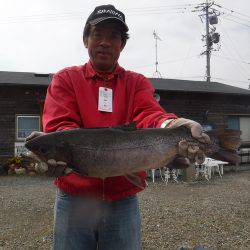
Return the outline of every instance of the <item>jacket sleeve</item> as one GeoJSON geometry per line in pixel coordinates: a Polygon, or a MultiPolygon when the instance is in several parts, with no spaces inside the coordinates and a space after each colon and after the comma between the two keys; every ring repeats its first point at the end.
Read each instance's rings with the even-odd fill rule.
{"type": "Polygon", "coordinates": [[[159,104],[155,99],[153,96],[154,92],[154,89],[148,80],[148,79],[143,76],[142,75],[140,79],[137,83],[135,93],[133,112],[133,121],[136,122],[138,128],[144,128],[153,127],[157,128],[161,126],[164,121],[168,119],[174,119],[178,117],[175,114],[171,113],[166,113],[166,112],[159,104]]]}
{"type": "Polygon", "coordinates": [[[59,130],[67,130],[81,127],[82,124],[74,91],[70,78],[66,78],[66,73],[62,76],[58,73],[54,75],[51,83],[48,88],[45,100],[44,108],[43,113],[43,132],[51,132],[59,130]]]}

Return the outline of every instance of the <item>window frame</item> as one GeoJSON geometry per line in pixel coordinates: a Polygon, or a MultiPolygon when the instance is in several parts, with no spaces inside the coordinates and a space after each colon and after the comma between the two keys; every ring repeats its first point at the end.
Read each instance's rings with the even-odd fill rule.
{"type": "Polygon", "coordinates": [[[228,128],[233,129],[239,129],[240,131],[240,117],[242,116],[238,115],[228,115],[227,118],[227,124],[228,128]],[[229,126],[231,122],[231,125],[233,120],[234,120],[234,122],[237,122],[237,128],[229,126]],[[232,120],[229,122],[229,121],[231,118],[232,120]]]}
{"type": "Polygon", "coordinates": [[[25,141],[25,136],[24,138],[22,137],[18,137],[18,119],[21,118],[38,118],[38,120],[39,126],[38,131],[41,131],[41,116],[37,114],[16,114],[16,118],[15,120],[16,124],[15,128],[16,126],[15,138],[17,142],[20,141],[25,141]]]}

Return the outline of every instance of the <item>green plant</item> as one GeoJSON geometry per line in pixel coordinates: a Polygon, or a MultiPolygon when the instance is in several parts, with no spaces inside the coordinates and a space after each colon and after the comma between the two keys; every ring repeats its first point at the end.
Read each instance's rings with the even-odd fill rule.
{"type": "Polygon", "coordinates": [[[24,167],[23,161],[22,157],[18,156],[15,156],[7,160],[6,165],[9,166],[13,164],[16,166],[14,167],[24,167]]]}

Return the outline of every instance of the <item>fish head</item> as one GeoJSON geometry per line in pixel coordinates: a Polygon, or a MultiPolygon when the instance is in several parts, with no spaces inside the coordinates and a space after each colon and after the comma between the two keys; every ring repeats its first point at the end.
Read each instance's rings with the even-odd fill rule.
{"type": "Polygon", "coordinates": [[[25,143],[25,147],[30,151],[37,155],[41,160],[46,162],[50,159],[54,159],[57,161],[62,161],[69,162],[69,157],[68,153],[69,151],[67,150],[68,146],[65,142],[61,141],[49,134],[45,135],[42,135],[30,140],[25,143]]]}

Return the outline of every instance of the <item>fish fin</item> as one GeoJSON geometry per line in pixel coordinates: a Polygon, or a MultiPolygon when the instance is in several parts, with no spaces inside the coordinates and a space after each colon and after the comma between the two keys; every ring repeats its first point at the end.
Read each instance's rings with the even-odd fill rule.
{"type": "Polygon", "coordinates": [[[87,176],[88,176],[88,174],[82,171],[78,168],[74,166],[70,165],[70,169],[74,172],[80,175],[87,176]]]}
{"type": "Polygon", "coordinates": [[[128,174],[124,176],[126,179],[134,185],[142,189],[146,188],[145,187],[145,183],[143,183],[141,179],[136,173],[131,173],[133,174],[128,174]]]}
{"type": "Polygon", "coordinates": [[[63,157],[60,159],[55,159],[58,161],[63,161],[68,163],[66,164],[72,164],[73,157],[72,154],[71,148],[68,142],[62,141],[57,145],[57,149],[58,153],[63,157]]]}
{"type": "Polygon", "coordinates": [[[137,130],[136,123],[137,122],[133,122],[131,123],[127,123],[123,125],[119,126],[112,127],[113,129],[117,129],[127,131],[132,131],[137,130]]]}
{"type": "Polygon", "coordinates": [[[239,163],[240,158],[236,151],[232,150],[220,149],[218,151],[214,153],[211,157],[215,159],[217,159],[223,161],[228,162],[232,164],[236,164],[235,165],[239,163]]]}
{"type": "Polygon", "coordinates": [[[220,147],[226,149],[231,150],[235,150],[239,147],[241,143],[241,139],[240,138],[241,132],[240,130],[226,129],[216,129],[206,132],[213,141],[214,138],[216,142],[217,141],[220,147]]]}
{"type": "Polygon", "coordinates": [[[171,162],[167,165],[166,166],[167,168],[172,169],[185,169],[189,167],[190,165],[190,161],[186,158],[182,156],[177,155],[173,160],[172,162],[171,162]]]}
{"type": "Polygon", "coordinates": [[[220,129],[216,129],[209,131],[205,132],[210,136],[212,142],[214,141],[219,146],[219,150],[211,155],[211,157],[220,160],[229,162],[233,164],[237,164],[239,161],[239,157],[237,154],[237,150],[241,144],[241,140],[240,138],[241,132],[240,130],[236,130],[224,128],[220,129]]]}

